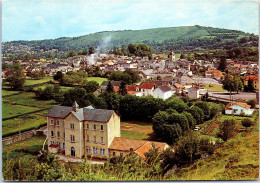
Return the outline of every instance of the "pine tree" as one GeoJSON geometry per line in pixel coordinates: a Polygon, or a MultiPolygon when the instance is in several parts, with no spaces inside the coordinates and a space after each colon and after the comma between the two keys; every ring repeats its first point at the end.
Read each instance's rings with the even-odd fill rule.
{"type": "Polygon", "coordinates": [[[114,90],[114,88],[111,82],[112,81],[109,81],[106,89],[106,92],[111,93],[115,93],[114,90]]]}
{"type": "Polygon", "coordinates": [[[124,96],[128,94],[127,93],[126,84],[123,80],[120,85],[119,92],[119,94],[124,96]]]}

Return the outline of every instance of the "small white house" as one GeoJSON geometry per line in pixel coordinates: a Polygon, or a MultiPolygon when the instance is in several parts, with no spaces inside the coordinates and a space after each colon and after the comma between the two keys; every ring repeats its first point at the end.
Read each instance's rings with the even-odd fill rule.
{"type": "Polygon", "coordinates": [[[140,92],[142,92],[143,96],[153,95],[153,92],[155,88],[155,84],[151,83],[142,83],[142,85],[138,88],[140,88],[140,92]]]}
{"type": "Polygon", "coordinates": [[[153,95],[155,98],[161,98],[165,100],[166,99],[167,99],[172,96],[172,92],[170,87],[168,86],[160,86],[158,87],[154,90],[153,95]]]}
{"type": "Polygon", "coordinates": [[[241,115],[241,113],[243,113],[248,116],[251,116],[254,111],[254,109],[250,109],[250,105],[248,105],[244,103],[229,103],[225,108],[225,114],[232,115],[241,115]]]}
{"type": "Polygon", "coordinates": [[[188,97],[191,98],[198,99],[200,96],[200,92],[199,88],[195,86],[196,87],[192,87],[187,89],[188,91],[188,97]]]}

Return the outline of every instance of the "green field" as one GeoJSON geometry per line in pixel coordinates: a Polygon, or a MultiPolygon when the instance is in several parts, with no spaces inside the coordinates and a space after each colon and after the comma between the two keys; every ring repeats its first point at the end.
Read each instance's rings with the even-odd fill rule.
{"type": "MultiPolygon", "coordinates": [[[[23,150],[28,150],[30,152],[36,152],[40,151],[45,140],[46,136],[33,136],[35,137],[18,142],[8,145],[4,145],[3,148],[3,152],[10,152],[16,150],[25,149],[23,150]]],[[[48,142],[49,141],[46,141],[46,146],[48,142]]]]}
{"type": "Polygon", "coordinates": [[[87,81],[95,81],[99,83],[99,86],[103,81],[107,81],[107,78],[95,77],[89,77],[88,76],[87,81]]]}
{"type": "Polygon", "coordinates": [[[19,132],[19,129],[23,130],[26,129],[30,129],[36,127],[36,128],[40,126],[40,125],[47,124],[46,121],[46,117],[33,114],[29,115],[26,115],[18,118],[14,118],[9,120],[6,120],[2,122],[2,135],[5,135],[11,133],[19,132]]]}
{"type": "Polygon", "coordinates": [[[2,103],[2,118],[7,118],[19,115],[21,115],[31,112],[39,110],[39,108],[24,106],[18,105],[14,105],[7,103],[2,103]]]}
{"type": "Polygon", "coordinates": [[[18,94],[20,92],[18,91],[12,91],[2,90],[2,96],[5,96],[14,94],[18,94]]]}
{"type": "Polygon", "coordinates": [[[209,91],[224,92],[227,91],[223,89],[221,85],[213,84],[206,84],[204,85],[204,89],[207,89],[209,91]],[[210,87],[209,85],[210,85],[212,86],[210,87]]]}
{"type": "Polygon", "coordinates": [[[28,86],[38,84],[44,83],[49,81],[53,81],[53,77],[45,77],[37,80],[35,79],[26,79],[24,86],[28,86]]]}
{"type": "Polygon", "coordinates": [[[135,139],[139,139],[143,140],[145,139],[149,139],[149,135],[147,134],[135,132],[123,131],[121,131],[121,137],[124,138],[135,139]]]}
{"type": "Polygon", "coordinates": [[[17,95],[6,97],[2,100],[5,101],[16,103],[22,105],[30,106],[35,107],[47,108],[53,106],[55,104],[54,100],[38,100],[35,98],[35,94],[32,92],[25,92],[27,93],[22,93],[17,95]]]}

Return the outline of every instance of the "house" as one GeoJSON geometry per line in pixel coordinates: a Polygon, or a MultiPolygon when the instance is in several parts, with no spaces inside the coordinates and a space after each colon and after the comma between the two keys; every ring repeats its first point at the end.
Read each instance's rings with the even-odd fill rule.
{"type": "Polygon", "coordinates": [[[242,103],[236,102],[238,103],[229,103],[225,108],[225,114],[232,115],[242,115],[240,114],[244,113],[244,115],[249,116],[251,116],[254,111],[254,109],[250,109],[250,105],[244,104],[246,103],[242,103]]]}
{"type": "Polygon", "coordinates": [[[158,87],[154,90],[153,95],[155,98],[161,98],[165,100],[172,96],[172,92],[170,87],[168,86],[160,86],[158,87]]]}
{"type": "Polygon", "coordinates": [[[209,70],[205,72],[205,77],[208,78],[214,78],[218,80],[222,79],[224,77],[221,71],[217,70],[209,70]]]}
{"type": "Polygon", "coordinates": [[[243,83],[246,87],[248,85],[248,81],[251,80],[253,85],[254,89],[259,90],[259,80],[258,76],[250,75],[248,76],[244,76],[243,79],[243,83]]]}
{"type": "Polygon", "coordinates": [[[155,84],[151,83],[143,83],[139,86],[141,93],[142,91],[143,96],[153,95],[153,92],[155,88],[155,84]]]}
{"type": "Polygon", "coordinates": [[[48,143],[48,150],[53,153],[62,154],[69,157],[82,158],[85,156],[89,156],[93,158],[104,159],[108,159],[109,157],[118,155],[125,156],[129,154],[132,151],[141,157],[145,159],[144,153],[148,152],[153,147],[152,144],[162,152],[169,146],[165,143],[149,141],[121,138],[120,125],[120,116],[112,110],[99,109],[95,109],[91,106],[80,108],[76,102],[74,102],[72,107],[62,106],[55,106],[50,109],[47,115],[48,143]]]}
{"type": "Polygon", "coordinates": [[[112,142],[115,137],[120,137],[120,117],[112,110],[97,109],[93,109],[93,107],[89,107],[79,108],[78,104],[75,101],[72,107],[60,106],[55,106],[51,108],[47,115],[48,139],[48,143],[49,145],[48,150],[52,152],[58,149],[58,152],[62,152],[66,156],[70,156],[74,157],[81,158],[85,155],[91,155],[95,157],[102,158],[109,158],[108,149],[112,142]],[[50,146],[53,144],[57,145],[54,147],[50,146]]]}
{"type": "Polygon", "coordinates": [[[191,98],[198,99],[200,96],[200,91],[199,87],[195,86],[192,87],[187,89],[188,91],[188,97],[191,98]]]}

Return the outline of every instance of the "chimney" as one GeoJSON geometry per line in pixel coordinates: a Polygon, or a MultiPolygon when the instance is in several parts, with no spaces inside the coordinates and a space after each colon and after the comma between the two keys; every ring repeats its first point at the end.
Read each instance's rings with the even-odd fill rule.
{"type": "Polygon", "coordinates": [[[72,106],[73,109],[76,113],[78,111],[79,107],[79,106],[75,100],[72,106]]]}

